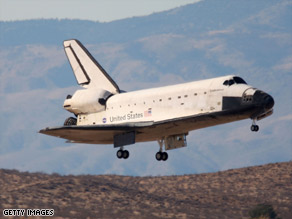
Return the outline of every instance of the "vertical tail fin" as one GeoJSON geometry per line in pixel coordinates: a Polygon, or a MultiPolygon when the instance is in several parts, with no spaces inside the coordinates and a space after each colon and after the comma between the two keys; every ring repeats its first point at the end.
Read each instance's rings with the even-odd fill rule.
{"type": "Polygon", "coordinates": [[[114,94],[121,92],[118,86],[97,61],[93,57],[83,45],[77,40],[68,40],[64,42],[64,48],[69,61],[76,78],[78,84],[86,88],[94,87],[103,89],[108,91],[114,94]]]}

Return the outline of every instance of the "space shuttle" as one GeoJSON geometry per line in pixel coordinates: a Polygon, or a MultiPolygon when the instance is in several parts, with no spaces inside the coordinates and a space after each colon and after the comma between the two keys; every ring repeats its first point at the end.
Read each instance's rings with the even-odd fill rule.
{"type": "Polygon", "coordinates": [[[71,143],[102,144],[109,144],[118,149],[116,154],[119,159],[127,159],[130,151],[123,149],[127,146],[140,142],[158,141],[159,148],[154,157],[159,161],[165,161],[169,158],[166,151],[187,146],[186,138],[190,131],[246,119],[252,119],[251,131],[256,132],[260,129],[256,122],[269,116],[273,113],[274,100],[272,96],[247,84],[240,76],[231,75],[186,83],[162,87],[129,92],[122,91],[117,84],[79,41],[75,39],[64,41],[64,49],[70,63],[78,84],[83,87],[72,95],[68,95],[64,102],[63,107],[74,115],[66,119],[63,126],[43,128],[40,133],[65,139],[71,143]]]}

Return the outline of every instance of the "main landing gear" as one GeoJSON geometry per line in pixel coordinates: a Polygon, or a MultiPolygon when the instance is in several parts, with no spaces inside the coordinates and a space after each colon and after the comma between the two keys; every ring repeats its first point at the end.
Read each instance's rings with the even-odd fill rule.
{"type": "Polygon", "coordinates": [[[123,148],[122,148],[116,152],[118,153],[116,154],[119,159],[124,158],[122,159],[127,159],[129,156],[129,151],[127,150],[123,150],[123,148]]]}
{"type": "Polygon", "coordinates": [[[158,162],[159,161],[166,161],[168,158],[168,153],[167,152],[163,152],[159,151],[160,152],[157,152],[155,156],[158,162]]]}
{"type": "Polygon", "coordinates": [[[155,156],[157,161],[166,161],[168,158],[168,153],[166,152],[162,152],[164,143],[165,143],[165,140],[163,139],[159,140],[158,141],[160,148],[159,152],[157,152],[155,156]]]}
{"type": "Polygon", "coordinates": [[[258,132],[259,131],[259,127],[260,126],[256,125],[255,120],[253,120],[253,123],[251,127],[251,131],[254,132],[258,132]]]}

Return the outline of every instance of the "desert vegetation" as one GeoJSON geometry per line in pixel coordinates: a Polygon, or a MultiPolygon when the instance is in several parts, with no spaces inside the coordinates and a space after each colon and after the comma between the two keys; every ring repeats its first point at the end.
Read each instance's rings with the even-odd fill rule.
{"type": "Polygon", "coordinates": [[[16,170],[0,169],[0,210],[7,208],[23,208],[54,209],[55,216],[62,218],[256,218],[256,213],[262,211],[258,206],[263,203],[267,203],[273,209],[265,208],[276,218],[289,218],[292,214],[292,162],[285,162],[245,168],[228,170],[214,173],[174,176],[148,177],[140,177],[109,175],[67,175],[20,172],[16,170]]]}

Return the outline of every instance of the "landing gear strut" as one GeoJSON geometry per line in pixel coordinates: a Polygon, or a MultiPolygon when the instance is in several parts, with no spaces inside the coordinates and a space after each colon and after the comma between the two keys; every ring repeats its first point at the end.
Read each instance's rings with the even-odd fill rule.
{"type": "Polygon", "coordinates": [[[260,126],[256,125],[255,120],[253,120],[253,125],[252,123],[251,130],[252,132],[256,132],[259,131],[259,127],[260,126]]]}
{"type": "Polygon", "coordinates": [[[157,152],[155,156],[158,162],[159,161],[166,161],[168,158],[168,153],[166,152],[162,152],[163,148],[163,146],[165,143],[164,139],[160,139],[162,140],[158,140],[158,141],[160,148],[159,152],[157,152]]]}
{"type": "Polygon", "coordinates": [[[123,158],[126,159],[129,157],[129,151],[127,150],[123,150],[123,148],[122,148],[116,152],[118,153],[116,154],[119,159],[123,158]]]}

